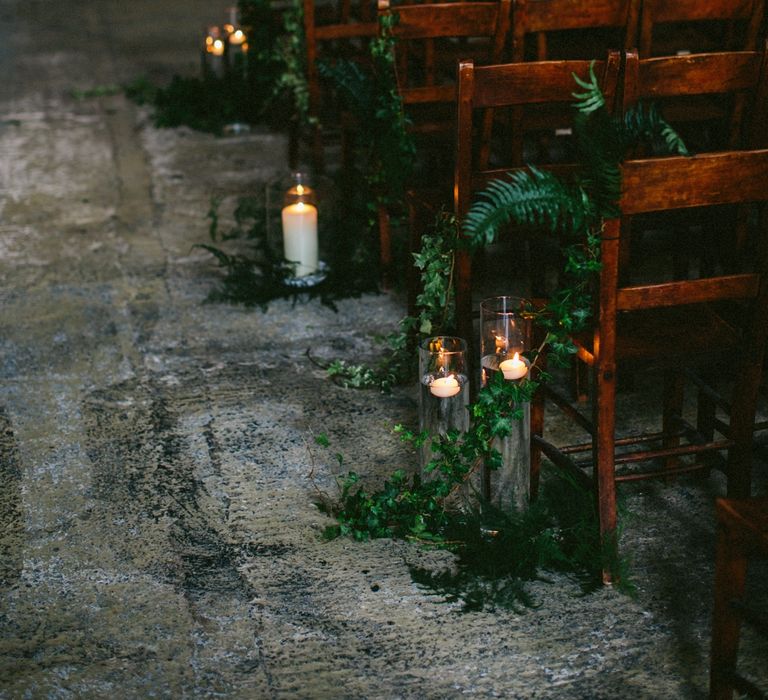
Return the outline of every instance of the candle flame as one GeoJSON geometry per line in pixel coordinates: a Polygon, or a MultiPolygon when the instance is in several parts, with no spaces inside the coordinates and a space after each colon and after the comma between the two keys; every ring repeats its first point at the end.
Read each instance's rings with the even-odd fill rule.
{"type": "Polygon", "coordinates": [[[515,352],[513,355],[513,359],[512,357],[513,362],[518,362],[520,361],[518,352],[515,352]]]}
{"type": "Polygon", "coordinates": [[[304,188],[300,183],[296,188],[296,193],[299,195],[303,195],[304,193],[304,188]]]}

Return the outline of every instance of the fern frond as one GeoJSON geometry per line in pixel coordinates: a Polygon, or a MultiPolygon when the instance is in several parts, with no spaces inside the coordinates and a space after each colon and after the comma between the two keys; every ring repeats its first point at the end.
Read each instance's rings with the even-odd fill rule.
{"type": "Polygon", "coordinates": [[[472,248],[492,243],[495,239],[499,228],[510,221],[524,225],[544,225],[554,231],[560,228],[580,229],[583,225],[584,198],[581,190],[568,185],[552,174],[531,167],[510,174],[510,180],[493,180],[479,195],[467,214],[462,228],[472,248]]]}
{"type": "Polygon", "coordinates": [[[664,119],[655,103],[649,105],[639,102],[627,111],[624,118],[625,148],[632,148],[636,146],[642,141],[652,142],[656,139],[663,141],[666,153],[680,155],[690,155],[685,143],[673,127],[664,119]]]}
{"type": "Polygon", "coordinates": [[[591,113],[605,106],[605,100],[594,72],[594,60],[590,63],[588,80],[583,80],[574,73],[572,75],[576,83],[586,91],[582,92],[575,92],[571,94],[578,100],[574,106],[580,113],[587,114],[591,113]]]}

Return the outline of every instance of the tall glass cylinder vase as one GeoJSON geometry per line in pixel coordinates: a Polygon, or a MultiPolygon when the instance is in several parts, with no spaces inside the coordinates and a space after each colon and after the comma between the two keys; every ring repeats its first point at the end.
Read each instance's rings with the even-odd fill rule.
{"type": "Polygon", "coordinates": [[[428,480],[433,474],[425,469],[436,454],[432,448],[432,439],[446,435],[451,431],[466,432],[469,426],[469,388],[467,372],[467,344],[465,340],[452,336],[438,336],[423,340],[419,348],[419,370],[420,382],[419,405],[419,429],[429,436],[420,449],[420,464],[422,477],[428,480]]]}
{"type": "MultiPolygon", "coordinates": [[[[517,297],[500,296],[484,300],[480,304],[481,322],[481,366],[483,387],[500,373],[508,381],[523,382],[528,378],[530,362],[523,354],[531,349],[532,325],[531,315],[525,312],[525,300],[517,297]]],[[[501,453],[502,463],[499,469],[486,471],[484,475],[484,495],[495,505],[504,510],[521,510],[527,507],[530,494],[530,405],[527,401],[521,407],[523,415],[521,420],[513,421],[511,433],[503,438],[497,438],[494,447],[501,453]]]]}

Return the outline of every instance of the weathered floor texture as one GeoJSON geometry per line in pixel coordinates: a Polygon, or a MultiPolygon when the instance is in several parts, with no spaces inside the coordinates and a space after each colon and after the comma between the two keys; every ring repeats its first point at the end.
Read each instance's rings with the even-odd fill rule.
{"type": "MultiPolygon", "coordinates": [[[[450,555],[399,541],[324,542],[319,535],[327,520],[313,504],[312,468],[320,488],[333,488],[334,459],[308,450],[313,433],[325,432],[354,469],[375,481],[407,459],[390,426],[415,419],[414,391],[407,389],[390,396],[340,389],[305,359],[305,352],[351,360],[371,356],[371,336],[393,327],[403,310],[401,301],[384,295],[343,302],[337,314],[318,304],[273,303],[267,312],[202,303],[218,275],[208,255],[191,247],[207,238],[206,212],[212,195],[225,196],[225,205],[284,168],[285,140],[265,132],[222,140],[183,129],[156,130],[145,113],[117,95],[75,100],[71,92],[130,80],[142,74],[156,80],[196,70],[199,27],[223,19],[223,0],[0,0],[0,698],[457,698],[700,698],[707,692],[713,560],[713,499],[724,487],[721,479],[627,487],[629,511],[623,539],[638,590],[634,600],[608,587],[583,597],[578,584],[560,576],[531,586],[538,608],[465,614],[411,582],[408,563],[450,561],[450,555]]],[[[745,631],[741,667],[768,688],[768,645],[745,631]]],[[[750,581],[752,593],[765,599],[764,567],[750,581]]],[[[765,489],[765,463],[757,461],[755,478],[765,489]]]]}

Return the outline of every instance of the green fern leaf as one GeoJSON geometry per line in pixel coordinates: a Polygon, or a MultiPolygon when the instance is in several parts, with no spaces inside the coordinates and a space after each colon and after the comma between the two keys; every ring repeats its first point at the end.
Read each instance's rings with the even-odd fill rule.
{"type": "Polygon", "coordinates": [[[509,174],[510,180],[492,180],[469,210],[464,223],[463,231],[473,247],[489,244],[495,240],[499,228],[511,221],[522,225],[543,225],[554,231],[561,228],[579,228],[582,224],[581,214],[583,198],[581,191],[568,185],[552,174],[530,167],[509,174]]]}
{"type": "Polygon", "coordinates": [[[576,92],[572,93],[577,100],[575,107],[578,111],[584,114],[592,113],[605,106],[605,101],[594,71],[594,61],[591,61],[589,69],[589,76],[587,81],[583,80],[574,73],[572,75],[576,83],[586,91],[582,92],[576,92]]]}

